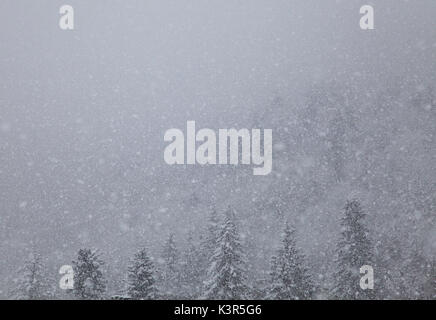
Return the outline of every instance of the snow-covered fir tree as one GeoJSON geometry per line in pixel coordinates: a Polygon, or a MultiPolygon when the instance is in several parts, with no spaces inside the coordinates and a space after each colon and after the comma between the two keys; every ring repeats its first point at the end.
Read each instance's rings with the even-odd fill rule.
{"type": "Polygon", "coordinates": [[[74,277],[74,287],[73,292],[76,297],[80,299],[103,299],[106,288],[106,283],[101,269],[104,264],[96,251],[89,249],[80,249],[78,252],[77,260],[73,261],[74,277]]]}
{"type": "Polygon", "coordinates": [[[426,267],[425,278],[426,276],[426,282],[423,287],[422,290],[422,299],[431,300],[436,300],[436,260],[434,257],[432,261],[429,260],[426,267]]]}
{"type": "Polygon", "coordinates": [[[346,202],[345,213],[341,220],[341,234],[337,249],[336,271],[334,276],[335,282],[335,286],[333,292],[334,298],[350,300],[355,299],[373,299],[375,295],[374,289],[367,289],[365,290],[360,287],[360,280],[363,275],[360,274],[360,268],[365,265],[373,266],[372,245],[368,236],[368,232],[363,221],[366,215],[363,211],[361,206],[358,200],[354,199],[346,202]]]}
{"type": "Polygon", "coordinates": [[[270,299],[281,300],[304,300],[311,299],[314,292],[315,291],[311,277],[305,265],[305,259],[303,254],[298,249],[296,245],[295,235],[295,231],[290,228],[288,224],[286,224],[282,241],[282,247],[278,250],[277,255],[272,258],[271,269],[271,287],[268,296],[270,299]]]}
{"type": "Polygon", "coordinates": [[[202,255],[199,247],[195,245],[193,235],[189,233],[187,247],[183,255],[183,259],[181,259],[181,273],[180,277],[181,289],[184,299],[193,299],[198,298],[201,292],[202,288],[202,280],[203,276],[202,263],[202,255]]]}
{"type": "Polygon", "coordinates": [[[218,234],[219,222],[219,218],[216,210],[214,209],[213,209],[210,214],[208,220],[206,228],[206,233],[203,239],[201,246],[202,246],[206,261],[207,260],[209,260],[212,255],[216,245],[218,234]]]}
{"type": "Polygon", "coordinates": [[[436,259],[434,258],[431,265],[430,277],[429,278],[430,286],[430,291],[429,296],[428,294],[429,299],[436,300],[436,259]]]}
{"type": "Polygon", "coordinates": [[[239,233],[235,223],[235,212],[229,207],[225,213],[223,222],[219,229],[218,235],[213,254],[211,257],[205,287],[204,297],[210,299],[228,300],[237,299],[244,299],[249,298],[249,288],[246,283],[246,264],[239,233]]]}
{"type": "Polygon", "coordinates": [[[430,262],[426,257],[423,252],[423,247],[414,242],[412,245],[413,249],[410,250],[410,254],[405,260],[406,264],[403,270],[403,276],[401,280],[404,282],[404,285],[407,289],[407,297],[410,299],[415,299],[420,300],[426,298],[426,287],[428,284],[428,279],[430,271],[431,266],[430,262]]]}
{"type": "Polygon", "coordinates": [[[199,237],[199,245],[198,252],[199,250],[198,268],[200,271],[200,276],[201,286],[203,287],[204,282],[206,281],[208,268],[209,268],[209,263],[214,252],[216,246],[218,234],[219,224],[219,216],[215,208],[210,211],[206,226],[204,228],[199,237]]]}
{"type": "Polygon", "coordinates": [[[18,270],[17,277],[14,281],[15,283],[15,287],[12,293],[12,298],[19,300],[44,300],[53,298],[53,289],[50,284],[50,279],[42,262],[42,258],[39,254],[33,253],[28,258],[23,266],[18,270]]]}
{"type": "Polygon", "coordinates": [[[179,259],[179,252],[175,243],[174,234],[170,234],[167,240],[164,245],[162,255],[163,262],[161,278],[161,290],[164,297],[168,299],[173,299],[178,298],[180,292],[179,259]]]}
{"type": "Polygon", "coordinates": [[[156,281],[155,276],[155,271],[153,263],[150,258],[149,258],[145,249],[140,249],[134,256],[132,263],[128,268],[127,285],[127,293],[130,298],[134,299],[143,300],[147,300],[156,299],[157,295],[156,281]]]}

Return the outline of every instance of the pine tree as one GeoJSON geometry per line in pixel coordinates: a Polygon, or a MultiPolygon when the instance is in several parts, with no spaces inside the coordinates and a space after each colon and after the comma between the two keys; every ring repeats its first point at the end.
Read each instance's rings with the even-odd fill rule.
{"type": "Polygon", "coordinates": [[[220,228],[214,252],[211,258],[207,276],[205,292],[204,297],[210,299],[219,299],[223,300],[242,299],[248,298],[249,294],[245,274],[245,260],[239,235],[235,222],[234,211],[229,207],[225,214],[224,220],[220,228]]]}
{"type": "Polygon", "coordinates": [[[207,278],[207,273],[210,261],[215,249],[217,241],[219,225],[219,221],[218,214],[214,208],[210,213],[206,226],[203,231],[200,235],[198,252],[199,256],[197,261],[201,287],[200,292],[203,288],[203,285],[207,278]]]}
{"type": "Polygon", "coordinates": [[[422,289],[422,294],[421,299],[430,300],[436,300],[436,260],[434,257],[432,261],[428,260],[425,273],[426,281],[422,289]]]}
{"type": "Polygon", "coordinates": [[[188,243],[181,262],[181,287],[183,294],[183,299],[194,299],[198,298],[201,292],[202,288],[203,275],[202,264],[202,255],[199,247],[195,245],[193,237],[191,233],[188,237],[188,243]]]}
{"type": "Polygon", "coordinates": [[[430,264],[428,260],[423,253],[423,247],[414,242],[413,244],[413,248],[409,254],[409,256],[406,260],[406,265],[404,268],[404,275],[402,279],[405,283],[407,288],[408,298],[413,299],[420,300],[425,299],[425,294],[427,282],[428,275],[430,268],[430,264]]]}
{"type": "Polygon", "coordinates": [[[130,298],[141,300],[147,300],[156,299],[157,295],[157,290],[155,285],[155,281],[154,266],[145,249],[140,249],[134,256],[132,264],[128,267],[128,275],[127,279],[128,285],[127,292],[130,298]]]}
{"type": "Polygon", "coordinates": [[[178,297],[179,293],[179,281],[180,283],[179,274],[179,254],[174,238],[174,234],[170,234],[164,246],[162,255],[164,266],[163,264],[162,281],[162,291],[165,297],[169,299],[173,299],[178,297]]]}
{"type": "Polygon", "coordinates": [[[436,259],[433,259],[431,266],[431,270],[429,279],[430,285],[430,290],[429,299],[434,300],[436,300],[436,259]]]}
{"type": "Polygon", "coordinates": [[[18,271],[18,277],[16,280],[16,287],[12,293],[12,298],[19,300],[44,300],[53,298],[53,292],[49,282],[49,278],[42,263],[42,259],[40,255],[36,254],[32,254],[22,267],[18,271]]]}
{"type": "Polygon", "coordinates": [[[206,230],[206,235],[202,243],[202,247],[204,248],[205,258],[206,260],[210,260],[212,254],[216,246],[217,239],[218,235],[218,231],[219,223],[218,215],[215,209],[210,213],[206,230]]]}
{"type": "Polygon", "coordinates": [[[365,216],[359,201],[354,199],[346,203],[344,216],[341,220],[341,237],[337,247],[337,270],[335,277],[334,297],[340,299],[352,300],[353,299],[373,299],[375,295],[373,288],[364,290],[360,286],[360,278],[361,280],[360,268],[365,265],[373,266],[372,247],[371,243],[368,237],[368,232],[363,223],[365,216]]]}
{"type": "Polygon", "coordinates": [[[104,263],[100,258],[97,252],[89,249],[79,249],[78,254],[77,261],[73,261],[74,277],[74,287],[73,292],[78,299],[103,299],[106,288],[106,284],[101,269],[104,263]]]}
{"type": "Polygon", "coordinates": [[[269,298],[277,300],[304,300],[311,299],[314,292],[313,284],[310,276],[304,265],[304,254],[300,253],[296,246],[295,235],[295,231],[290,228],[288,224],[286,225],[282,242],[282,246],[278,251],[277,256],[272,258],[271,277],[271,288],[269,298]]]}

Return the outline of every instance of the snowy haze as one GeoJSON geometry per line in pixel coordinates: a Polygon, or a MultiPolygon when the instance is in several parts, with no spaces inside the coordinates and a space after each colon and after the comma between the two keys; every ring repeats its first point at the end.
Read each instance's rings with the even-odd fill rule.
{"type": "Polygon", "coordinates": [[[328,287],[334,270],[333,254],[340,231],[339,221],[347,198],[359,198],[367,215],[367,226],[378,254],[383,258],[385,268],[406,268],[407,260],[415,251],[431,260],[436,253],[436,4],[433,0],[333,1],[258,1],[174,1],[67,1],[75,9],[75,31],[62,31],[59,27],[59,8],[65,1],[1,0],[0,5],[0,297],[7,298],[17,269],[31,252],[38,251],[46,260],[53,278],[59,279],[59,267],[72,262],[79,248],[98,248],[106,265],[107,278],[115,278],[109,289],[116,293],[129,259],[144,244],[157,259],[169,234],[173,233],[182,252],[190,232],[197,241],[213,208],[221,212],[230,205],[234,209],[247,251],[251,279],[267,278],[270,258],[277,248],[285,220],[296,228],[298,243],[306,254],[310,270],[322,286],[328,287]],[[273,128],[273,172],[266,177],[252,175],[250,166],[168,166],[163,159],[165,130],[172,128],[186,129],[186,121],[194,119],[198,128],[273,128]],[[375,8],[375,30],[364,31],[359,28],[359,7],[369,3],[375,8]]]}

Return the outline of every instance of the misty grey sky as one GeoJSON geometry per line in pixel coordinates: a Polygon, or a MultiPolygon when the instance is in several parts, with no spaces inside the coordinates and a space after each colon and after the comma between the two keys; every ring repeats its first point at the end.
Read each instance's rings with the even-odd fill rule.
{"type": "MultiPolygon", "coordinates": [[[[144,236],[160,240],[172,228],[191,221],[195,224],[205,214],[201,209],[228,199],[251,198],[252,190],[241,191],[239,198],[225,192],[235,181],[231,175],[221,176],[216,183],[209,180],[215,171],[201,168],[190,171],[179,168],[170,168],[163,162],[163,132],[172,127],[184,129],[187,120],[195,120],[200,127],[221,128],[246,127],[255,122],[277,95],[297,106],[301,103],[300,95],[308,86],[319,81],[345,82],[356,88],[375,88],[390,82],[392,78],[415,77],[430,84],[436,81],[436,1],[304,0],[206,1],[192,0],[154,1],[124,0],[98,1],[2,0],[0,7],[0,278],[6,278],[32,245],[51,257],[58,264],[81,245],[99,245],[115,257],[122,254],[125,247],[144,236]],[[58,26],[60,6],[67,3],[75,8],[75,31],[62,31],[58,26]],[[375,9],[375,31],[362,31],[359,27],[359,7],[371,3],[375,9]],[[211,197],[196,210],[186,203],[194,192],[203,192],[211,197]],[[132,233],[125,231],[136,225],[139,229],[132,233]],[[202,181],[198,187],[192,180],[202,181]]],[[[242,178],[240,185],[257,182],[242,178]]]]}

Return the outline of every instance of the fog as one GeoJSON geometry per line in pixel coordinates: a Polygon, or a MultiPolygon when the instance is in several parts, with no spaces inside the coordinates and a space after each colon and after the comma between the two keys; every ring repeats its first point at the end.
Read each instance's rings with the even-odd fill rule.
{"type": "MultiPolygon", "coordinates": [[[[245,244],[249,249],[250,278],[265,279],[271,257],[278,245],[285,220],[296,227],[298,242],[306,254],[311,272],[328,288],[334,269],[333,253],[340,230],[339,222],[346,200],[359,197],[367,216],[367,225],[377,252],[386,259],[385,268],[401,268],[414,249],[431,261],[436,255],[436,3],[432,1],[339,1],[256,1],[175,1],[68,1],[74,8],[75,29],[67,31],[59,29],[59,8],[65,1],[30,1],[4,0],[0,2],[0,298],[8,298],[18,269],[32,251],[42,254],[55,280],[61,265],[70,264],[79,248],[99,248],[106,265],[108,278],[121,278],[132,254],[144,244],[156,258],[169,234],[174,233],[180,250],[184,250],[189,233],[199,235],[212,211],[233,207],[245,244]],[[267,128],[273,130],[273,172],[266,176],[253,176],[251,166],[188,165],[170,166],[164,162],[164,132],[171,128],[185,129],[188,120],[194,120],[199,128],[267,128]],[[359,8],[366,3],[375,6],[375,30],[361,30],[359,8]],[[388,247],[402,252],[397,261],[387,255],[388,247]],[[334,150],[338,136],[341,151],[334,150]]],[[[111,284],[109,289],[116,293],[118,284],[111,284]]]]}

